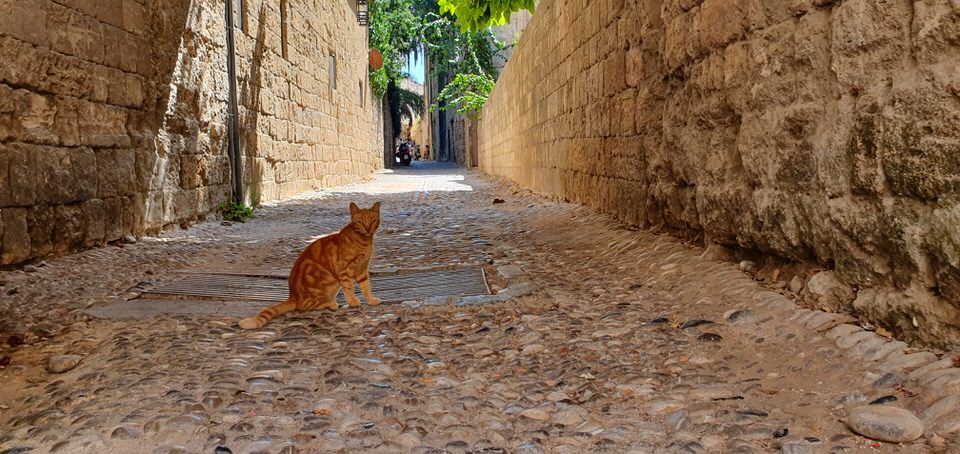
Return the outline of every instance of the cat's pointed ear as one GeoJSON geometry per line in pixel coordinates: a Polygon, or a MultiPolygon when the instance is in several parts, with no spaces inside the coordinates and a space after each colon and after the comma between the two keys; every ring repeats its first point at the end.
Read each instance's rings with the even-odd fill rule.
{"type": "Polygon", "coordinates": [[[381,202],[378,201],[373,205],[371,209],[379,213],[380,212],[381,202]]]}
{"type": "Polygon", "coordinates": [[[356,216],[359,212],[360,210],[358,206],[355,203],[351,202],[350,207],[350,212],[352,216],[356,216]]]}

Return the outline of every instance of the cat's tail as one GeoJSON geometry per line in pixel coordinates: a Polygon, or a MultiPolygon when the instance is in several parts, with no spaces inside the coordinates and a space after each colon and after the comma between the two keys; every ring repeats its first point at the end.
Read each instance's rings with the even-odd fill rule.
{"type": "Polygon", "coordinates": [[[288,299],[280,303],[275,304],[264,309],[255,316],[242,319],[239,323],[239,326],[244,329],[254,329],[262,327],[277,316],[290,312],[296,309],[298,305],[293,300],[288,299]]]}

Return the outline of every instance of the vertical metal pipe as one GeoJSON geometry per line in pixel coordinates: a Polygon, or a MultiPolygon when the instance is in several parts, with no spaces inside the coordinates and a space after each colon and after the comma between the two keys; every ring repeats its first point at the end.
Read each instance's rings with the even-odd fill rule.
{"type": "Polygon", "coordinates": [[[228,154],[231,166],[233,185],[232,191],[234,202],[244,203],[242,172],[242,165],[239,142],[238,109],[236,78],[234,32],[233,0],[225,0],[226,41],[228,84],[229,88],[227,121],[228,135],[228,154]]]}

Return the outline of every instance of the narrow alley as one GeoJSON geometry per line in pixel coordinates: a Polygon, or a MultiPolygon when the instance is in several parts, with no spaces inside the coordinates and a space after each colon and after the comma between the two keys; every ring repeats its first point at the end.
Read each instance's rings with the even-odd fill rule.
{"type": "MultiPolygon", "coordinates": [[[[23,320],[32,336],[52,338],[20,347],[0,375],[0,452],[268,453],[319,452],[634,452],[785,452],[949,452],[948,441],[935,433],[957,427],[958,409],[932,405],[950,365],[948,358],[910,374],[929,356],[850,324],[851,317],[797,308],[786,291],[773,292],[732,264],[707,260],[700,247],[624,226],[586,207],[542,199],[503,180],[444,164],[416,162],[410,168],[377,174],[372,181],[312,193],[264,207],[247,223],[208,223],[130,244],[109,246],[47,261],[43,266],[5,273],[1,289],[13,300],[4,322],[23,320]],[[147,299],[141,294],[185,278],[184,270],[287,269],[308,241],[345,225],[351,201],[365,207],[382,200],[383,219],[371,268],[377,276],[408,270],[483,268],[493,296],[406,301],[284,316],[258,330],[240,331],[236,321],[255,312],[264,303],[207,299],[147,299]],[[853,408],[873,410],[890,400],[921,415],[929,433],[911,444],[881,443],[853,434],[847,426],[853,408]],[[52,357],[68,363],[63,374],[51,375],[52,357]]],[[[891,432],[916,430],[909,420],[874,429],[891,432]]]]}
{"type": "Polygon", "coordinates": [[[0,0],[0,454],[48,453],[251,454],[299,453],[960,454],[960,70],[960,0],[633,0],[0,0]],[[331,310],[286,313],[266,323],[274,312],[322,305],[331,310]],[[363,305],[349,293],[333,294],[353,278],[363,305]]]}

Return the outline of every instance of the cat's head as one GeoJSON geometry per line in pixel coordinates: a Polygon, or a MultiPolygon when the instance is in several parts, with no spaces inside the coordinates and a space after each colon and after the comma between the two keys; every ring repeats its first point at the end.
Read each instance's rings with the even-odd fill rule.
{"type": "Polygon", "coordinates": [[[361,209],[354,203],[350,203],[351,224],[358,233],[368,236],[372,236],[378,228],[380,223],[380,210],[381,202],[376,202],[370,209],[361,209]]]}

